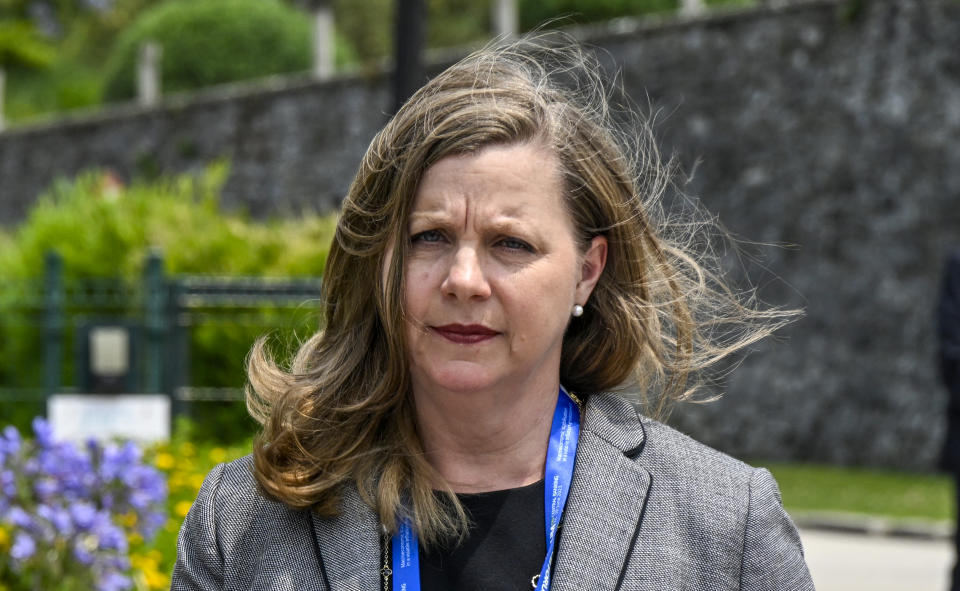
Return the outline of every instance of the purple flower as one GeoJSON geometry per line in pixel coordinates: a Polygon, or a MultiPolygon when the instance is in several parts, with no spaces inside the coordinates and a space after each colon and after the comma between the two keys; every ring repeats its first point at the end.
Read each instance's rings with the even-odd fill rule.
{"type": "Polygon", "coordinates": [[[36,552],[36,542],[26,533],[21,531],[16,534],[13,545],[10,551],[10,556],[17,561],[22,561],[31,557],[36,552]]]}
{"type": "Polygon", "coordinates": [[[127,548],[127,542],[126,537],[121,529],[113,525],[108,521],[104,521],[98,531],[99,537],[99,547],[112,550],[121,550],[125,551],[127,548]]]}
{"type": "Polygon", "coordinates": [[[131,582],[129,578],[125,577],[118,573],[114,572],[108,572],[97,582],[97,591],[122,591],[131,588],[131,582]]]}
{"type": "Polygon", "coordinates": [[[54,445],[53,429],[45,419],[41,417],[35,417],[32,422],[32,426],[37,444],[44,448],[54,445]]]}
{"type": "Polygon", "coordinates": [[[70,507],[70,514],[78,531],[87,531],[93,526],[97,515],[96,509],[91,505],[87,503],[76,503],[70,507]]]}
{"type": "Polygon", "coordinates": [[[6,520],[15,526],[22,529],[29,530],[35,527],[34,521],[31,516],[19,506],[13,504],[6,514],[6,520]]]}
{"type": "Polygon", "coordinates": [[[105,480],[113,480],[120,479],[128,486],[134,485],[134,467],[138,466],[141,458],[141,452],[135,443],[129,441],[121,446],[108,446],[103,449],[100,476],[105,480]]]}
{"type": "Polygon", "coordinates": [[[6,497],[12,498],[17,494],[17,490],[15,476],[12,470],[4,470],[0,472],[0,493],[6,497]]]}
{"type": "Polygon", "coordinates": [[[23,472],[25,475],[32,476],[36,475],[40,470],[40,465],[39,461],[35,458],[31,457],[23,464],[23,472]]]}
{"type": "Polygon", "coordinates": [[[20,450],[21,444],[21,440],[20,435],[16,428],[12,426],[6,426],[3,431],[3,436],[0,440],[0,445],[6,454],[15,454],[20,450]]]}
{"type": "Polygon", "coordinates": [[[41,478],[34,483],[34,490],[36,494],[40,499],[45,500],[49,499],[55,495],[58,491],[59,487],[54,479],[46,478],[41,478]]]}
{"type": "Polygon", "coordinates": [[[42,561],[48,557],[72,565],[65,574],[66,580],[79,575],[86,581],[94,581],[96,590],[123,591],[132,587],[132,581],[124,575],[130,570],[127,531],[115,522],[118,516],[131,512],[135,513],[137,531],[146,539],[150,539],[166,522],[165,502],[167,491],[165,476],[153,467],[144,465],[140,448],[132,442],[119,444],[90,441],[83,448],[66,441],[56,441],[48,423],[40,417],[33,422],[34,440],[22,440],[17,429],[9,427],[0,432],[0,520],[12,527],[15,542],[8,553],[12,565],[43,569],[42,561]]]}
{"type": "Polygon", "coordinates": [[[56,533],[65,536],[71,535],[73,531],[73,524],[69,512],[61,507],[53,507],[45,505],[38,505],[36,511],[38,516],[47,521],[53,528],[56,533]]]}
{"type": "Polygon", "coordinates": [[[92,565],[94,561],[94,555],[86,547],[85,537],[77,537],[73,545],[72,554],[76,561],[80,564],[86,566],[92,565]]]}
{"type": "Polygon", "coordinates": [[[106,565],[115,570],[124,571],[130,568],[130,563],[128,558],[122,554],[114,554],[107,557],[105,561],[106,565]]]}
{"type": "Polygon", "coordinates": [[[162,511],[157,510],[148,512],[143,519],[139,522],[141,535],[146,539],[152,539],[157,531],[164,526],[167,518],[166,513],[162,511]]]}

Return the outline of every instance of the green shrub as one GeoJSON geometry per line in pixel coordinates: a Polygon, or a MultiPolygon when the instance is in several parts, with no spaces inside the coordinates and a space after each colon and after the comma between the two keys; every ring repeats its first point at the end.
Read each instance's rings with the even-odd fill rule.
{"type": "Polygon", "coordinates": [[[100,102],[100,75],[96,70],[59,55],[50,66],[44,69],[11,68],[8,72],[8,93],[5,109],[6,117],[12,121],[29,119],[47,113],[96,105],[100,102]]]}
{"type": "MultiPolygon", "coordinates": [[[[595,22],[625,16],[636,16],[649,13],[676,10],[679,5],[679,0],[519,0],[519,22],[522,30],[528,30],[552,18],[568,16],[575,22],[580,23],[595,22]]],[[[568,24],[568,21],[561,21],[560,24],[568,24]]]]}
{"type": "MultiPolygon", "coordinates": [[[[163,92],[183,91],[221,83],[250,79],[267,75],[309,70],[312,60],[311,25],[308,15],[277,0],[171,0],[146,11],[118,38],[107,63],[103,96],[108,100],[121,100],[135,96],[135,69],[140,46],[148,40],[162,45],[161,82],[163,92]]],[[[350,48],[342,41],[337,44],[337,60],[342,62],[350,58],[350,48]]]]}
{"type": "MultiPolygon", "coordinates": [[[[21,225],[0,235],[0,333],[0,388],[36,388],[42,386],[43,345],[38,293],[16,287],[42,278],[46,251],[54,250],[63,257],[64,281],[68,286],[82,279],[115,280],[130,287],[141,282],[146,256],[157,247],[163,252],[167,273],[266,276],[320,276],[336,221],[333,216],[304,215],[300,218],[259,222],[237,212],[223,212],[218,201],[228,167],[217,164],[202,174],[162,178],[152,183],[137,182],[124,188],[108,173],[90,172],[73,181],[59,180],[37,203],[21,225]]],[[[226,316],[197,324],[190,332],[191,362],[189,384],[202,387],[240,387],[245,381],[243,361],[255,337],[270,331],[277,333],[278,354],[284,354],[318,326],[317,310],[308,304],[294,311],[271,309],[243,310],[244,319],[226,316]]],[[[222,441],[248,436],[252,425],[245,417],[242,403],[206,403],[192,405],[194,419],[216,431],[222,441]]],[[[71,386],[72,334],[69,329],[64,340],[64,383],[71,386]]],[[[109,311],[111,315],[136,315],[140,301],[119,302],[109,311]]],[[[70,309],[73,324],[88,309],[70,309]]],[[[0,416],[10,415],[1,407],[0,416]]]]}

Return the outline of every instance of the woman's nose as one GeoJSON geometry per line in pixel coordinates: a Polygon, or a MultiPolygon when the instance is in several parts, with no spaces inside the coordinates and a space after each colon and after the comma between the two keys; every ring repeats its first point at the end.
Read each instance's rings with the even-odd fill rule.
{"type": "Polygon", "coordinates": [[[472,248],[463,247],[456,251],[441,287],[444,293],[461,299],[482,298],[490,297],[490,287],[485,276],[477,251],[472,248]]]}

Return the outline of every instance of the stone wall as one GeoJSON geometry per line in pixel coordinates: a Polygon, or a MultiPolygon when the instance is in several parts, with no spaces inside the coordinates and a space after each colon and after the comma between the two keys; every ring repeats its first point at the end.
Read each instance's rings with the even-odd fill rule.
{"type": "Polygon", "coordinates": [[[624,77],[634,96],[650,95],[655,109],[668,115],[661,127],[663,141],[695,175],[688,188],[736,234],[752,240],[795,246],[762,250],[765,259],[746,265],[765,300],[805,308],[806,316],[784,332],[784,341],[765,345],[726,380],[725,397],[717,404],[678,410],[671,421],[712,444],[747,457],[774,457],[919,468],[933,466],[942,436],[946,393],[937,376],[933,316],[942,261],[950,245],[960,243],[960,51],[960,2],[873,1],[851,14],[848,4],[818,3],[777,13],[762,12],[609,39],[602,44],[625,68],[624,77]]]}
{"type": "Polygon", "coordinates": [[[198,168],[215,159],[229,157],[232,166],[225,190],[225,203],[243,207],[256,215],[291,214],[308,209],[325,211],[336,207],[346,190],[369,141],[386,120],[390,101],[388,80],[382,74],[370,78],[353,77],[322,83],[305,78],[272,78],[253,85],[224,86],[192,95],[187,94],[168,97],[158,109],[143,109],[133,106],[112,107],[91,116],[78,115],[44,125],[10,130],[0,135],[0,224],[6,225],[20,219],[35,197],[57,176],[69,177],[92,167],[110,168],[123,179],[165,171],[184,171],[198,168]]]}
{"type": "MultiPolygon", "coordinates": [[[[954,0],[807,1],[780,8],[766,8],[682,21],[644,22],[625,19],[582,33],[608,63],[622,69],[625,85],[636,101],[657,114],[655,130],[666,153],[675,153],[692,180],[685,186],[735,234],[751,240],[790,246],[746,248],[760,257],[738,259],[734,250],[723,261],[745,271],[766,301],[805,309],[805,317],[782,332],[782,339],[759,346],[726,381],[720,402],[677,408],[669,421],[708,443],[742,457],[809,460],[919,468],[932,467],[941,441],[945,393],[936,375],[933,314],[941,264],[949,245],[960,243],[960,35],[960,4],[954,0]]],[[[217,157],[229,156],[233,169],[226,188],[226,201],[264,215],[334,207],[346,190],[365,147],[385,119],[390,102],[389,85],[384,75],[345,77],[330,83],[286,78],[167,99],[159,109],[121,107],[0,134],[0,224],[14,223],[54,175],[70,175],[93,166],[108,166],[124,177],[159,170],[189,170],[217,157]]]]}

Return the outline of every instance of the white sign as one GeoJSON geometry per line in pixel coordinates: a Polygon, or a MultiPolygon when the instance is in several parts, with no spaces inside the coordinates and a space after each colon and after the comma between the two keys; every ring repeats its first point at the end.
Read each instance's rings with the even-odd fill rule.
{"type": "Polygon", "coordinates": [[[170,419],[171,407],[169,397],[163,394],[129,394],[107,395],[79,394],[56,394],[48,397],[47,414],[55,438],[81,442],[90,438],[107,439],[118,437],[147,442],[168,440],[170,436],[170,419]]]}
{"type": "Polygon", "coordinates": [[[129,369],[129,332],[127,328],[116,326],[99,326],[91,329],[89,333],[90,365],[91,372],[98,376],[111,377],[123,376],[129,369]]]}

